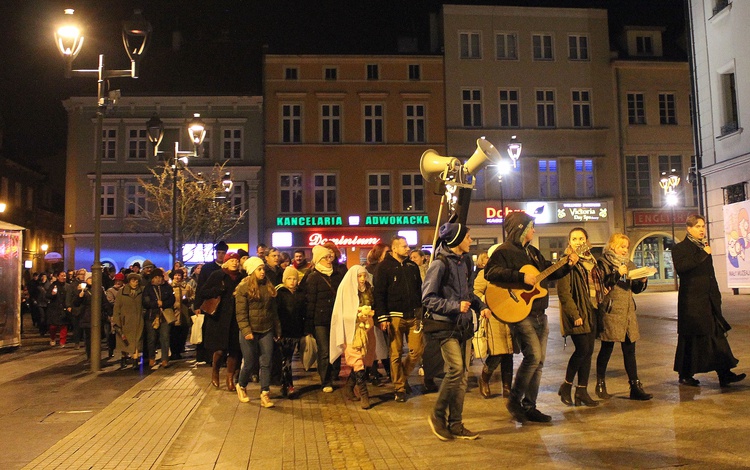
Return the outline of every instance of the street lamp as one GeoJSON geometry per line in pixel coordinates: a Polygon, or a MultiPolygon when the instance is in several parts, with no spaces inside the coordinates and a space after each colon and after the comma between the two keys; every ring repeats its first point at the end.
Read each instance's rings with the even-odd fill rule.
{"type": "MultiPolygon", "coordinates": [[[[671,223],[672,249],[673,249],[675,242],[675,207],[678,201],[678,198],[676,188],[680,183],[680,178],[673,168],[668,176],[666,172],[663,172],[659,183],[662,189],[664,190],[666,203],[671,208],[671,223]]],[[[674,285],[676,291],[678,288],[677,276],[674,268],[674,261],[672,258],[674,285]]]]}
{"type": "Polygon", "coordinates": [[[3,202],[0,202],[0,213],[4,213],[7,207],[7,204],[3,202]]]}
{"type": "MultiPolygon", "coordinates": [[[[509,162],[502,158],[498,164],[498,174],[497,172],[500,192],[500,200],[503,224],[505,223],[506,212],[504,204],[503,183],[503,177],[508,175],[512,172],[509,162]]],[[[521,155],[522,148],[522,144],[514,134],[507,146],[508,155],[512,161],[513,168],[517,168],[517,162],[521,155]]],[[[505,243],[506,234],[503,226],[502,235],[502,239],[505,243]]]]}
{"type": "MultiPolygon", "coordinates": [[[[119,91],[109,91],[107,84],[109,79],[119,77],[138,78],[138,65],[144,55],[152,27],[143,17],[140,10],[136,10],[133,17],[123,23],[121,32],[124,46],[131,63],[130,69],[108,70],[104,68],[104,54],[99,54],[98,69],[73,69],[73,62],[83,48],[84,34],[73,21],[74,9],[65,9],[64,23],[55,33],[55,42],[66,63],[65,77],[80,76],[97,78],[97,111],[96,134],[97,142],[102,142],[103,116],[108,107],[119,97],[119,91]]],[[[91,331],[91,371],[99,371],[101,367],[101,333],[102,269],[100,258],[101,244],[102,178],[101,171],[102,151],[101,146],[97,145],[95,152],[95,184],[94,257],[92,266],[91,331]]]]}
{"type": "Polygon", "coordinates": [[[517,166],[517,162],[521,155],[522,149],[522,143],[517,140],[517,136],[513,135],[510,141],[507,146],[508,152],[509,157],[513,160],[513,167],[516,168],[517,166]]]}

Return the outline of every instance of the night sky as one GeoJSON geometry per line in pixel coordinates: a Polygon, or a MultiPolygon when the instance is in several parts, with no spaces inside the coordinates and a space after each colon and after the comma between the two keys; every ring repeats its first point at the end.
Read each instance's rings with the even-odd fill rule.
{"type": "Polygon", "coordinates": [[[143,5],[144,16],[153,24],[154,33],[138,79],[113,79],[111,88],[121,88],[123,95],[260,93],[260,61],[263,45],[272,53],[395,53],[399,36],[416,37],[421,52],[428,52],[428,12],[438,12],[442,3],[609,8],[611,21],[632,24],[663,24],[668,27],[666,35],[683,35],[683,0],[537,0],[450,2],[435,0],[306,1],[270,0],[95,0],[66,2],[58,0],[1,0],[0,14],[6,23],[3,45],[0,49],[0,117],[4,132],[2,155],[27,163],[65,157],[66,117],[61,101],[70,96],[96,95],[96,81],[90,77],[65,79],[62,60],[54,44],[54,28],[65,7],[74,7],[80,20],[85,19],[85,41],[83,51],[74,64],[78,68],[95,68],[99,52],[105,54],[106,68],[128,68],[120,36],[121,21],[131,16],[134,8],[143,5]],[[178,50],[173,47],[175,31],[180,31],[181,44],[178,50]]]}

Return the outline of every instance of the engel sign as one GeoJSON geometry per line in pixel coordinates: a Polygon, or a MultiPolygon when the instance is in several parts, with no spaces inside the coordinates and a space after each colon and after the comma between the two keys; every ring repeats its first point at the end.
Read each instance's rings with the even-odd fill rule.
{"type": "Polygon", "coordinates": [[[381,238],[376,236],[368,237],[364,237],[344,235],[340,235],[324,237],[322,233],[313,233],[309,235],[308,242],[308,246],[312,246],[321,245],[329,241],[333,242],[338,246],[371,246],[380,242],[381,238]]]}

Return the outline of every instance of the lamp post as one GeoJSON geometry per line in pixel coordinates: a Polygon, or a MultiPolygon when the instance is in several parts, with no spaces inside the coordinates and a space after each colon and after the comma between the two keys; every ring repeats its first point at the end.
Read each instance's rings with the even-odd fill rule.
{"type": "MultiPolygon", "coordinates": [[[[507,176],[512,171],[507,161],[508,160],[501,160],[498,164],[498,178],[500,193],[500,199],[503,223],[504,224],[506,213],[504,204],[503,185],[503,176],[507,176]]],[[[521,155],[522,148],[522,144],[514,134],[507,146],[508,154],[513,163],[513,168],[517,168],[517,162],[521,155]]],[[[506,234],[503,226],[502,233],[502,239],[505,243],[506,234]]]]}
{"type": "MultiPolygon", "coordinates": [[[[660,185],[664,191],[665,195],[666,203],[671,209],[671,225],[672,247],[674,247],[675,242],[675,206],[678,202],[678,198],[676,188],[680,183],[680,178],[673,169],[668,176],[666,172],[662,172],[662,176],[660,180],[660,185]]],[[[674,262],[672,258],[672,265],[675,291],[678,289],[677,275],[674,269],[674,262]]]]}
{"type": "MultiPolygon", "coordinates": [[[[73,69],[73,62],[81,51],[84,40],[82,32],[72,21],[74,10],[65,9],[65,24],[55,32],[55,42],[66,63],[65,77],[80,76],[97,78],[97,111],[96,134],[97,142],[102,142],[103,116],[108,106],[113,105],[119,94],[118,92],[108,92],[106,83],[110,78],[123,77],[138,78],[138,65],[144,55],[152,27],[143,17],[140,10],[136,10],[134,15],[130,20],[123,22],[122,31],[123,44],[131,63],[130,69],[114,70],[104,69],[104,54],[99,54],[98,69],[73,69]]],[[[101,244],[101,218],[102,204],[101,195],[102,189],[101,172],[102,150],[99,144],[95,151],[95,169],[94,248],[94,257],[92,266],[91,331],[91,371],[99,371],[101,367],[101,331],[102,269],[100,258],[101,244]]]]}

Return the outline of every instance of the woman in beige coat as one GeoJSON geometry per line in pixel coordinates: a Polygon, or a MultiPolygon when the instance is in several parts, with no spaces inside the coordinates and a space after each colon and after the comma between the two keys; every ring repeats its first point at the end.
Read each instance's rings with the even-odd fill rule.
{"type": "MultiPolygon", "coordinates": [[[[501,370],[502,392],[503,397],[509,397],[512,382],[513,370],[513,352],[519,352],[513,343],[512,336],[508,325],[502,322],[492,313],[487,317],[488,355],[479,379],[479,392],[486,399],[491,397],[489,382],[494,371],[500,365],[501,370]]],[[[489,283],[484,276],[484,268],[478,271],[474,284],[474,292],[484,303],[486,290],[489,283]]],[[[495,244],[487,251],[490,258],[500,244],[495,244]]]]}
{"type": "Polygon", "coordinates": [[[127,283],[116,296],[113,310],[112,323],[113,328],[116,333],[116,346],[121,352],[121,367],[126,368],[128,358],[132,359],[134,368],[138,367],[139,356],[142,355],[144,322],[142,299],[143,289],[140,285],[141,278],[138,274],[132,273],[127,276],[127,283]]]}

